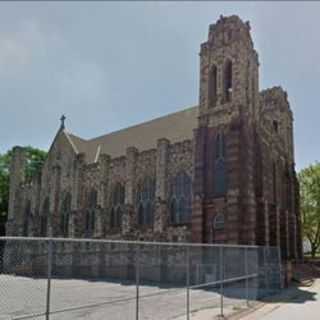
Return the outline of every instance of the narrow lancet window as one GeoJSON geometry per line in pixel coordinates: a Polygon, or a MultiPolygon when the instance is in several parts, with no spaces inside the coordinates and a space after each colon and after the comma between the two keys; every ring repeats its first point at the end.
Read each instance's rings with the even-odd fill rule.
{"type": "Polygon", "coordinates": [[[231,101],[233,88],[232,69],[232,62],[229,60],[227,60],[224,67],[224,75],[223,79],[224,83],[224,101],[229,102],[231,101]]]}
{"type": "Polygon", "coordinates": [[[190,177],[185,171],[181,171],[172,179],[171,184],[171,192],[170,211],[170,215],[171,223],[175,224],[179,224],[186,223],[190,222],[192,209],[192,182],[190,177]]]}
{"type": "Polygon", "coordinates": [[[154,217],[154,211],[155,189],[155,179],[149,178],[151,177],[147,177],[138,184],[137,197],[138,219],[138,224],[141,225],[153,225],[154,217]]]}
{"type": "Polygon", "coordinates": [[[87,203],[87,208],[85,226],[86,232],[86,236],[89,237],[93,235],[95,230],[95,223],[97,204],[97,191],[93,189],[92,189],[89,194],[88,196],[87,203]]]}
{"type": "Polygon", "coordinates": [[[220,230],[220,231],[224,229],[225,222],[224,215],[223,213],[218,213],[215,217],[213,222],[213,226],[215,230],[220,230]]]}
{"type": "Polygon", "coordinates": [[[64,198],[63,201],[61,209],[60,225],[61,233],[63,237],[68,237],[69,231],[69,221],[71,213],[71,194],[69,193],[67,193],[64,198]]]}
{"type": "Polygon", "coordinates": [[[273,196],[274,204],[278,203],[277,202],[277,169],[276,164],[274,161],[272,164],[272,173],[273,189],[273,196]]]}
{"type": "Polygon", "coordinates": [[[215,106],[216,105],[217,97],[217,67],[214,65],[213,65],[210,71],[209,75],[209,79],[208,83],[209,83],[208,90],[209,100],[209,107],[211,108],[215,106]]]}
{"type": "Polygon", "coordinates": [[[226,175],[225,154],[225,138],[223,133],[219,133],[216,138],[215,141],[215,149],[214,170],[214,192],[215,196],[224,196],[227,190],[227,179],[226,175]]]}
{"type": "Polygon", "coordinates": [[[123,208],[125,201],[125,189],[124,185],[119,182],[114,185],[112,193],[112,203],[110,221],[110,227],[113,228],[121,228],[122,216],[123,212],[123,208]]]}
{"type": "Polygon", "coordinates": [[[41,237],[45,237],[47,236],[47,232],[48,218],[50,214],[50,205],[49,198],[47,197],[44,202],[40,219],[40,235],[41,237]]]}
{"type": "Polygon", "coordinates": [[[27,237],[29,234],[29,225],[31,217],[31,204],[30,200],[28,200],[25,208],[24,217],[23,232],[23,236],[27,237]]]}

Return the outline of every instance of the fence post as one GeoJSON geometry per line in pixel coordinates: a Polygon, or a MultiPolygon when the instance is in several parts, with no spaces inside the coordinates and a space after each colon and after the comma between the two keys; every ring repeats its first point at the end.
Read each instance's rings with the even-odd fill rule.
{"type": "Polygon", "coordinates": [[[279,283],[280,287],[279,289],[281,290],[282,286],[282,266],[281,253],[281,249],[279,245],[277,248],[278,252],[279,266],[279,271],[280,285],[279,283]]]}
{"type": "Polygon", "coordinates": [[[266,289],[266,294],[269,294],[269,266],[267,260],[267,248],[265,245],[263,248],[264,264],[265,283],[266,289]]]}
{"type": "Polygon", "coordinates": [[[139,320],[139,293],[140,275],[140,245],[138,244],[137,243],[138,247],[136,253],[136,263],[135,267],[136,271],[136,320],[139,320]]]}
{"type": "Polygon", "coordinates": [[[200,278],[200,265],[198,262],[196,265],[196,283],[200,283],[201,279],[200,278]]]}
{"type": "Polygon", "coordinates": [[[187,245],[186,252],[186,306],[187,320],[190,320],[190,249],[187,245]]]}
{"type": "Polygon", "coordinates": [[[248,270],[248,249],[246,246],[245,248],[244,256],[245,260],[245,274],[246,278],[245,282],[246,288],[246,304],[248,308],[249,306],[249,287],[248,270]]]}
{"type": "Polygon", "coordinates": [[[224,257],[223,246],[220,246],[220,266],[220,316],[223,317],[224,317],[224,307],[223,292],[224,288],[223,284],[224,278],[224,257]]]}
{"type": "Polygon", "coordinates": [[[46,320],[49,320],[50,314],[50,306],[51,300],[50,302],[51,290],[51,286],[52,268],[52,260],[53,242],[51,237],[48,242],[48,255],[47,278],[47,285],[46,304],[46,320]]]}

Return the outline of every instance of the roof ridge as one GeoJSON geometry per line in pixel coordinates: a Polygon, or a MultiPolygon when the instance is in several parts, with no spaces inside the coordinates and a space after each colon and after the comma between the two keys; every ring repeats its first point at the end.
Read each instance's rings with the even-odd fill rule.
{"type": "Polygon", "coordinates": [[[193,135],[193,129],[197,126],[197,122],[199,110],[199,105],[190,107],[131,126],[90,139],[86,140],[64,130],[66,136],[76,153],[84,153],[87,163],[95,163],[101,153],[109,154],[113,157],[118,157],[125,154],[128,147],[133,146],[142,151],[151,149],[156,147],[157,143],[157,139],[166,138],[174,143],[188,139],[192,139],[193,135]]]}
{"type": "Polygon", "coordinates": [[[76,154],[80,153],[79,152],[79,151],[76,145],[72,139],[72,134],[70,134],[67,130],[63,129],[63,131],[62,131],[65,135],[67,138],[67,139],[71,145],[76,154]]]}
{"type": "Polygon", "coordinates": [[[73,133],[65,129],[64,128],[64,132],[69,135],[69,136],[74,137],[83,141],[84,142],[90,141],[88,140],[83,138],[77,135],[76,135],[73,133]]]}
{"type": "Polygon", "coordinates": [[[180,113],[189,111],[193,109],[195,109],[199,107],[198,105],[194,105],[196,106],[189,107],[185,109],[178,111],[154,118],[151,119],[143,122],[116,130],[87,140],[83,140],[87,142],[92,142],[99,139],[103,138],[106,136],[119,133],[122,131],[123,131],[134,128],[154,122],[158,121],[164,118],[175,115],[180,113]]]}

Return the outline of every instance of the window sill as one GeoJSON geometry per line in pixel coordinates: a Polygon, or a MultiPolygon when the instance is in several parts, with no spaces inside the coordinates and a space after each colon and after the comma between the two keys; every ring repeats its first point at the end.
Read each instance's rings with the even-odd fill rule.
{"type": "Polygon", "coordinates": [[[147,225],[146,224],[142,225],[138,224],[137,226],[136,224],[136,229],[140,231],[144,231],[153,230],[154,228],[153,229],[153,224],[147,225]]]}
{"type": "Polygon", "coordinates": [[[115,228],[111,228],[106,231],[106,234],[116,234],[121,233],[121,228],[119,227],[113,227],[115,228]]]}
{"type": "Polygon", "coordinates": [[[174,227],[182,227],[186,226],[187,227],[191,226],[191,220],[190,222],[186,222],[182,223],[183,222],[179,223],[169,223],[169,226],[174,227]]]}

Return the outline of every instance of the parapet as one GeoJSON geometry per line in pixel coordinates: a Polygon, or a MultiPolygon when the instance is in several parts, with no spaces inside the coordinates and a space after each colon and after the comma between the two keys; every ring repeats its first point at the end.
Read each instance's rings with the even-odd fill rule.
{"type": "Polygon", "coordinates": [[[276,106],[283,111],[290,110],[290,107],[288,99],[287,92],[280,86],[274,86],[274,87],[263,90],[260,93],[260,100],[262,108],[264,108],[268,109],[276,106]]]}
{"type": "Polygon", "coordinates": [[[232,42],[238,41],[242,41],[253,48],[253,42],[250,33],[250,29],[251,29],[249,21],[243,22],[237,15],[233,15],[226,17],[221,15],[219,19],[216,23],[210,25],[209,28],[208,42],[212,46],[216,46],[220,47],[221,46],[227,45],[232,42]]]}

